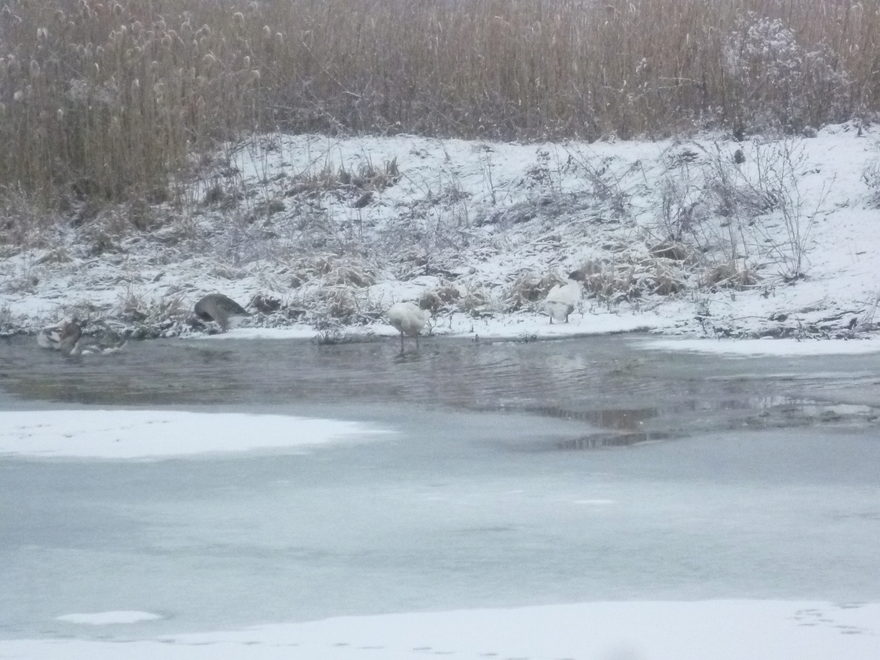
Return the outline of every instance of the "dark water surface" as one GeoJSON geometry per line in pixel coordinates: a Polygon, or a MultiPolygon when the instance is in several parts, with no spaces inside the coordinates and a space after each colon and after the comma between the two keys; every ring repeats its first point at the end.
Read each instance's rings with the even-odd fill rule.
{"type": "Polygon", "coordinates": [[[295,340],[173,340],[132,343],[120,354],[69,359],[39,348],[28,338],[0,339],[0,407],[15,407],[24,402],[126,406],[210,406],[243,408],[397,406],[406,404],[471,411],[511,411],[565,419],[583,419],[626,441],[630,433],[643,433],[642,440],[697,430],[760,426],[787,426],[843,420],[873,421],[876,406],[880,410],[880,354],[783,358],[727,358],[710,355],[639,350],[640,337],[627,335],[525,343],[437,339],[423,341],[421,351],[397,355],[397,343],[391,340],[326,346],[295,340]]]}
{"type": "Polygon", "coordinates": [[[24,339],[0,340],[0,409],[134,407],[288,413],[368,421],[395,431],[389,438],[289,455],[253,453],[156,461],[42,460],[0,456],[0,636],[137,636],[339,615],[615,599],[779,598],[851,602],[880,599],[880,433],[880,355],[736,359],[640,350],[641,337],[629,335],[528,343],[425,339],[419,352],[398,356],[396,340],[322,347],[306,341],[208,339],[133,343],[117,355],[67,360],[24,339]],[[142,609],[163,615],[162,621],[97,629],[58,622],[60,614],[142,609]]]}

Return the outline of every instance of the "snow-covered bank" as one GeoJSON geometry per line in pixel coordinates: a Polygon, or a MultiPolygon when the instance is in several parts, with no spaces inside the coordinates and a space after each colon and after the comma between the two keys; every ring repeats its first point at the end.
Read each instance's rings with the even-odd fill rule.
{"type": "Polygon", "coordinates": [[[876,330],[880,237],[877,205],[880,198],[880,150],[873,129],[846,125],[823,128],[816,137],[734,141],[723,135],[674,140],[521,145],[399,136],[385,138],[272,135],[229,147],[199,179],[180,183],[181,197],[174,202],[138,207],[140,230],[125,222],[127,207],[59,219],[55,230],[22,247],[5,246],[0,255],[0,332],[32,331],[67,314],[77,314],[89,328],[101,320],[134,337],[170,336],[203,331],[191,318],[192,305],[205,293],[219,291],[250,307],[249,325],[261,332],[282,327],[330,341],[361,333],[388,333],[383,311],[399,300],[419,300],[434,312],[434,333],[537,339],[544,337],[644,329],[695,336],[824,338],[862,336],[876,330]],[[544,294],[574,268],[586,272],[585,295],[568,324],[550,324],[541,307],[544,294]]]}
{"type": "Polygon", "coordinates": [[[820,602],[734,601],[691,602],[605,602],[496,609],[336,618],[321,621],[260,626],[241,630],[147,638],[124,638],[111,640],[57,639],[0,641],[0,657],[36,660],[151,660],[157,657],[173,660],[225,659],[230,660],[289,660],[295,658],[322,660],[377,658],[384,660],[408,660],[440,656],[469,659],[508,658],[599,660],[779,660],[787,657],[802,660],[876,660],[880,627],[880,604],[838,605],[820,602]]]}
{"type": "Polygon", "coordinates": [[[0,416],[0,454],[39,457],[65,458],[130,459],[149,459],[190,456],[199,454],[241,452],[257,450],[290,451],[305,451],[324,445],[375,438],[389,432],[362,423],[278,415],[258,415],[235,413],[200,413],[173,411],[124,410],[55,410],[51,411],[4,411],[0,416]]]}
{"type": "MultiPolygon", "coordinates": [[[[567,324],[549,324],[546,317],[530,313],[509,314],[502,317],[471,318],[464,315],[455,315],[439,320],[435,318],[430,329],[431,335],[476,339],[500,339],[526,341],[543,339],[632,332],[643,330],[656,330],[668,327],[671,322],[653,313],[642,313],[621,315],[604,312],[593,314],[572,314],[567,324]]],[[[211,339],[307,339],[315,337],[315,330],[302,324],[281,328],[241,327],[221,334],[210,335],[211,339]]],[[[346,338],[353,340],[370,337],[395,337],[399,333],[388,324],[377,323],[369,326],[354,326],[346,330],[346,338]]]]}

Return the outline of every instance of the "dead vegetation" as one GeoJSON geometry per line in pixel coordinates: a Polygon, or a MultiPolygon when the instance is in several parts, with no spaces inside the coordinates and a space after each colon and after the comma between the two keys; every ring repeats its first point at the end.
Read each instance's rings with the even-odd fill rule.
{"type": "MultiPolygon", "coordinates": [[[[722,126],[740,137],[752,131],[775,130],[798,132],[858,115],[869,120],[880,104],[880,90],[873,80],[879,52],[880,2],[718,0],[714,2],[670,0],[554,0],[550,2],[475,0],[423,3],[401,0],[355,3],[345,0],[275,2],[188,0],[160,2],[69,0],[42,2],[11,0],[3,5],[0,28],[0,185],[7,193],[20,186],[55,207],[65,200],[139,198],[154,202],[174,196],[168,176],[217,145],[253,132],[400,133],[492,139],[545,139],[654,136],[722,126]]],[[[394,177],[393,168],[378,166],[371,172],[330,172],[303,183],[375,189],[394,177]]]]}
{"type": "Polygon", "coordinates": [[[552,274],[540,274],[530,270],[524,270],[517,274],[504,296],[507,311],[534,310],[540,302],[544,300],[552,287],[562,283],[561,279],[552,274]]]}
{"type": "Polygon", "coordinates": [[[430,311],[433,316],[446,312],[454,311],[458,302],[462,297],[461,291],[453,284],[449,282],[441,282],[441,285],[424,292],[420,297],[418,303],[420,308],[430,311]]]}
{"type": "Polygon", "coordinates": [[[375,283],[375,271],[368,263],[353,256],[334,253],[326,253],[300,257],[292,261],[288,267],[291,287],[296,288],[307,282],[318,281],[324,286],[340,286],[352,288],[362,288],[367,287],[375,283]]]}
{"type": "Polygon", "coordinates": [[[702,286],[710,289],[723,288],[741,289],[758,284],[758,277],[749,269],[733,262],[727,262],[710,267],[705,270],[702,276],[701,281],[702,286]]]}
{"type": "Polygon", "coordinates": [[[395,158],[377,166],[368,158],[366,162],[359,163],[353,171],[349,170],[344,163],[336,167],[326,165],[319,170],[302,172],[292,177],[291,184],[286,192],[286,196],[298,196],[304,193],[316,195],[332,192],[342,194],[354,195],[361,199],[363,195],[375,192],[379,192],[395,184],[401,175],[395,158]]]}

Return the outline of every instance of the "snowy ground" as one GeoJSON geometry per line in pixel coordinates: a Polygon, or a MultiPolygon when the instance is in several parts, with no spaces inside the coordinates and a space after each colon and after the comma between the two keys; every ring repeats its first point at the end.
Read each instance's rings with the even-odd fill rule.
{"type": "MultiPolygon", "coordinates": [[[[288,660],[295,657],[311,660],[369,659],[406,660],[440,657],[469,659],[504,658],[595,660],[779,660],[786,657],[801,660],[876,660],[880,629],[880,605],[834,605],[820,602],[734,601],[698,602],[591,603],[496,610],[477,610],[339,618],[312,622],[262,626],[235,631],[193,634],[130,641],[40,640],[0,641],[0,658],[87,660],[150,660],[157,657],[175,660],[227,659],[232,660],[288,660]]],[[[134,616],[149,617],[149,613],[113,612],[70,616],[66,619],[88,626],[130,621],[134,616]]]]}
{"type": "Polygon", "coordinates": [[[879,176],[880,151],[874,132],[844,125],[825,128],[814,137],[737,143],[718,135],[684,140],[519,145],[399,136],[387,138],[341,138],[278,135],[230,146],[199,178],[181,182],[172,202],[112,209],[93,216],[77,208],[77,230],[68,216],[21,248],[6,245],[0,253],[0,331],[31,331],[71,313],[87,321],[87,332],[103,322],[137,337],[186,334],[206,330],[190,319],[193,302],[206,293],[220,291],[250,306],[249,326],[287,336],[317,336],[330,341],[365,334],[392,334],[382,314],[394,301],[419,300],[434,311],[433,333],[523,339],[646,329],[672,334],[714,337],[852,338],[874,332],[880,267],[879,176]],[[588,272],[585,296],[567,324],[549,324],[540,304],[549,287],[577,267],[588,272]]]}

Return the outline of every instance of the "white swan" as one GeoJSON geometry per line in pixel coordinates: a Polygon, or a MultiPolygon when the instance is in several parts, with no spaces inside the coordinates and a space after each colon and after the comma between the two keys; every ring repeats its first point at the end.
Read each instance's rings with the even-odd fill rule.
{"type": "Polygon", "coordinates": [[[430,315],[428,311],[420,309],[418,306],[411,302],[402,302],[394,304],[390,307],[387,313],[388,320],[391,325],[400,332],[401,344],[401,354],[404,350],[404,335],[413,336],[416,338],[416,343],[417,349],[419,344],[419,334],[428,322],[430,315]]]}
{"type": "Polygon", "coordinates": [[[570,273],[566,283],[556,285],[550,290],[545,299],[543,305],[550,318],[551,325],[554,319],[567,323],[569,316],[581,300],[583,292],[583,285],[584,275],[582,271],[577,270],[570,273]]]}

